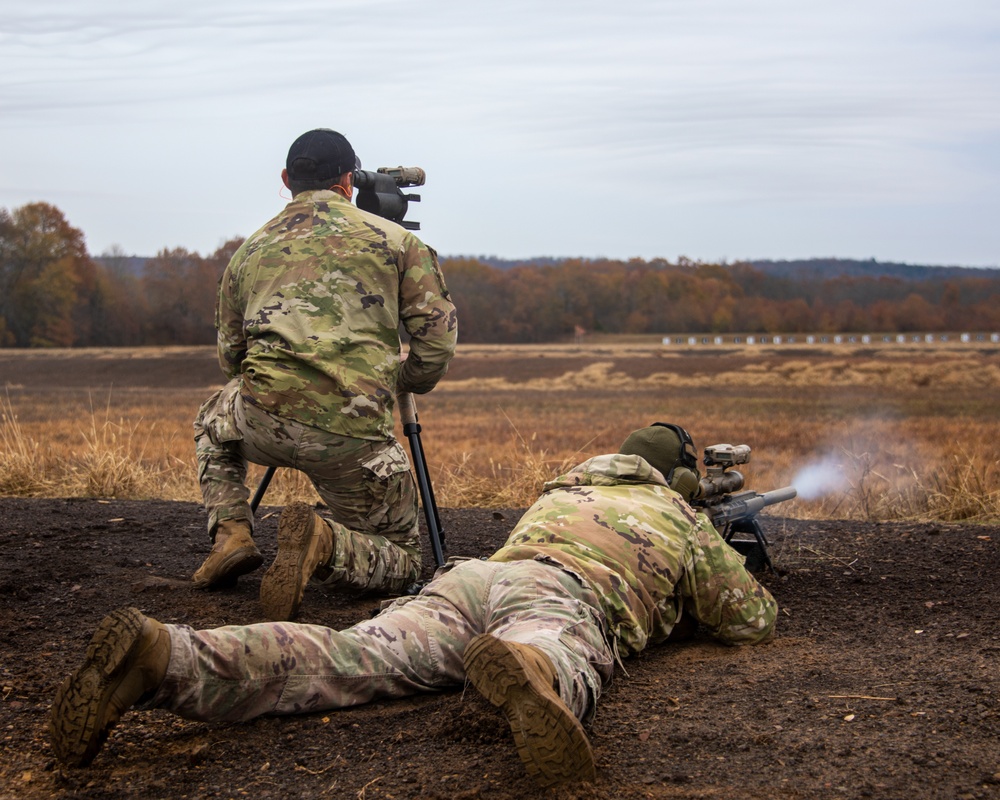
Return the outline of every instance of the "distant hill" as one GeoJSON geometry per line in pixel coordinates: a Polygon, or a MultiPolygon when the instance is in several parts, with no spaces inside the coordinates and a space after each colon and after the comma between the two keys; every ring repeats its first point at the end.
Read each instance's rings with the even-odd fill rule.
{"type": "Polygon", "coordinates": [[[148,257],[132,256],[93,256],[93,260],[113,274],[118,273],[129,274],[137,277],[142,274],[146,263],[149,259],[148,257]]]}
{"type": "Polygon", "coordinates": [[[772,276],[798,280],[825,280],[841,277],[891,277],[909,281],[940,280],[973,277],[1000,278],[1000,268],[977,268],[957,266],[928,266],[889,262],[879,262],[874,259],[866,261],[830,258],[818,258],[806,260],[758,260],[746,262],[759,271],[772,276]]]}
{"type": "MultiPolygon", "coordinates": [[[[891,262],[829,258],[816,258],[801,260],[757,260],[737,262],[733,264],[747,264],[760,272],[769,276],[794,280],[826,280],[842,277],[889,277],[913,281],[936,280],[972,277],[1000,278],[1000,267],[980,268],[957,266],[930,266],[891,262]]],[[[498,269],[511,269],[517,267],[554,267],[571,260],[584,262],[606,262],[610,259],[537,257],[526,259],[509,259],[481,255],[477,256],[442,256],[442,261],[469,258],[498,269]]],[[[112,271],[118,270],[140,277],[149,258],[138,256],[114,257],[96,256],[94,260],[112,271]]]]}
{"type": "MultiPolygon", "coordinates": [[[[453,260],[473,260],[497,269],[510,269],[518,267],[533,267],[556,266],[571,259],[567,258],[543,257],[536,257],[525,259],[506,259],[495,256],[461,254],[457,255],[441,256],[442,261],[453,260]]],[[[588,262],[596,259],[581,258],[576,260],[588,262]]]]}
{"type": "MultiPolygon", "coordinates": [[[[827,280],[842,277],[889,277],[914,281],[950,279],[961,277],[977,277],[1000,278],[1000,266],[993,268],[979,268],[958,266],[918,265],[894,262],[880,262],[874,259],[864,260],[829,258],[815,258],[799,260],[756,260],[733,262],[728,266],[748,265],[765,275],[793,280],[827,280]]],[[[499,269],[510,269],[518,267],[553,267],[569,260],[594,263],[616,261],[612,259],[538,257],[525,259],[506,259],[495,256],[451,256],[442,258],[472,259],[499,269]]]]}

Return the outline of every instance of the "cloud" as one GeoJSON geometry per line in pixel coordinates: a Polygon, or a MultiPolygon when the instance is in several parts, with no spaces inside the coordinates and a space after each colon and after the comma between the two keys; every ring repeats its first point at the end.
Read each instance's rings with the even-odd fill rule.
{"type": "MultiPolygon", "coordinates": [[[[129,220],[133,247],[147,252],[173,234],[193,249],[239,228],[249,231],[274,211],[270,183],[287,142],[308,126],[333,125],[348,133],[367,164],[400,158],[432,167],[426,192],[442,241],[470,251],[506,254],[687,255],[706,258],[737,254],[813,255],[837,236],[839,254],[908,259],[936,248],[911,252],[899,221],[938,211],[956,222],[935,241],[949,264],[997,255],[1000,235],[969,222],[981,210],[1000,211],[995,150],[1000,138],[1000,10],[986,1],[843,2],[630,0],[612,6],[592,0],[471,4],[454,0],[292,0],[279,6],[257,2],[40,2],[5,9],[0,44],[0,146],[19,157],[0,180],[0,204],[83,191],[100,177],[104,194],[134,195],[134,173],[112,174],[100,165],[140,162],[157,188],[156,216],[129,220]],[[215,220],[187,214],[192,192],[189,174],[207,171],[214,185],[228,172],[235,200],[215,220]],[[739,217],[764,212],[779,226],[796,218],[808,252],[788,253],[789,241],[739,217]],[[600,197],[603,225],[580,228],[581,214],[600,197]],[[823,231],[816,214],[844,208],[837,231],[823,231]],[[873,216],[881,222],[882,238],[862,233],[873,216]],[[661,222],[679,214],[687,219],[665,230],[661,222]]],[[[120,221],[97,195],[94,208],[82,206],[75,223],[105,239],[120,221]]]]}

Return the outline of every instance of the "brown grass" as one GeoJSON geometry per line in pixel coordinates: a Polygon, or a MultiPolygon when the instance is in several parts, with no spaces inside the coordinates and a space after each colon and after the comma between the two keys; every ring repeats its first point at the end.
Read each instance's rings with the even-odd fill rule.
{"type": "MultiPolygon", "coordinates": [[[[443,506],[521,507],[533,501],[545,480],[590,455],[615,450],[630,430],[657,420],[681,422],[701,446],[721,442],[751,444],[753,457],[743,470],[748,486],[762,491],[793,483],[802,469],[823,459],[836,465],[840,483],[815,499],[797,499],[775,510],[779,515],[867,519],[991,520],[1000,517],[1000,441],[995,434],[1000,413],[994,400],[1000,383],[995,347],[759,348],[755,351],[666,349],[655,343],[633,341],[580,346],[463,348],[450,374],[432,394],[418,398],[423,443],[438,503],[443,506]]],[[[141,388],[42,392],[26,387],[10,391],[0,410],[0,495],[159,498],[197,500],[191,421],[209,389],[141,388]]],[[[316,499],[309,482],[293,471],[280,469],[264,503],[281,505],[295,498],[316,499]]],[[[249,482],[255,485],[263,470],[252,468],[249,482]]]]}
{"type": "Polygon", "coordinates": [[[51,482],[46,474],[47,460],[40,444],[25,434],[11,405],[9,399],[4,399],[0,405],[0,494],[12,496],[42,496],[51,488],[51,482]]]}

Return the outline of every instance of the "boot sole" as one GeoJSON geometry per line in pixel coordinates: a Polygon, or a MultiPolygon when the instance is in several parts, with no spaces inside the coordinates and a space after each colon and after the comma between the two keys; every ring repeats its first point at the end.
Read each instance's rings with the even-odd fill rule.
{"type": "Polygon", "coordinates": [[[119,717],[106,714],[107,705],[125,671],[126,663],[140,641],[145,616],[134,607],[114,611],[101,622],[88,647],[83,665],[65,680],[57,690],[52,706],[49,729],[52,747],[59,760],[71,767],[87,766],[98,753],[119,717]]]}
{"type": "Polygon", "coordinates": [[[248,546],[235,551],[220,563],[216,575],[211,578],[194,581],[194,589],[209,589],[233,586],[239,577],[255,570],[263,564],[263,557],[255,546],[248,546]]]}
{"type": "Polygon", "coordinates": [[[279,521],[278,540],[278,550],[275,560],[265,574],[261,582],[260,597],[265,618],[275,621],[292,620],[299,610],[312,569],[306,568],[315,526],[315,515],[312,508],[303,504],[294,504],[284,510],[279,521]]]}
{"type": "Polygon", "coordinates": [[[529,775],[543,788],[571,781],[594,781],[597,775],[592,748],[580,722],[564,704],[554,689],[531,679],[523,664],[502,640],[487,634],[475,637],[465,651],[464,660],[467,677],[479,693],[503,711],[510,725],[519,755],[529,775]]]}

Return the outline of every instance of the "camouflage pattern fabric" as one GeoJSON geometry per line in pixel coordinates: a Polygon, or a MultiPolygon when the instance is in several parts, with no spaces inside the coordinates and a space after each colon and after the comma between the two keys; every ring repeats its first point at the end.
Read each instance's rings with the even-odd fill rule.
{"type": "Polygon", "coordinates": [[[625,653],[636,653],[667,638],[682,613],[690,614],[725,644],[758,643],[771,634],[778,608],[772,596],[744,568],[743,558],[724,542],[705,515],[694,512],[675,491],[669,489],[661,473],[639,456],[614,454],[594,457],[545,485],[544,493],[522,518],[505,544],[490,560],[506,562],[536,558],[555,563],[579,576],[597,591],[611,632],[625,653]]]}
{"type": "Polygon", "coordinates": [[[199,482],[208,516],[208,530],[213,539],[216,526],[223,520],[239,520],[253,527],[246,477],[248,461],[269,466],[296,468],[308,476],[328,509],[336,539],[335,557],[322,577],[324,583],[346,588],[400,592],[418,579],[421,566],[417,494],[407,455],[397,440],[377,441],[342,436],[280,417],[248,402],[240,393],[240,380],[236,377],[202,406],[194,425],[199,482]]]}
{"type": "Polygon", "coordinates": [[[568,572],[534,561],[501,564],[469,559],[450,569],[446,565],[420,595],[397,599],[374,618],[338,632],[326,627],[282,622],[196,631],[187,626],[166,625],[171,637],[171,656],[164,683],[146,707],[163,707],[191,720],[240,721],[263,715],[297,714],[340,708],[460,685],[465,678],[462,657],[471,638],[485,631],[508,641],[530,644],[544,651],[556,667],[561,697],[578,717],[585,720],[593,711],[603,684],[610,680],[613,663],[595,593],[568,572]]]}
{"type": "Polygon", "coordinates": [[[431,390],[446,371],[457,341],[457,317],[433,250],[397,224],[361,210],[331,190],[299,192],[284,210],[248,239],[234,255],[221,280],[216,319],[219,360],[227,379],[243,376],[242,392],[251,402],[279,416],[339,435],[367,439],[388,439],[393,432],[392,412],[397,392],[423,393],[431,390]],[[400,368],[400,323],[411,337],[408,357],[400,368]]]}

